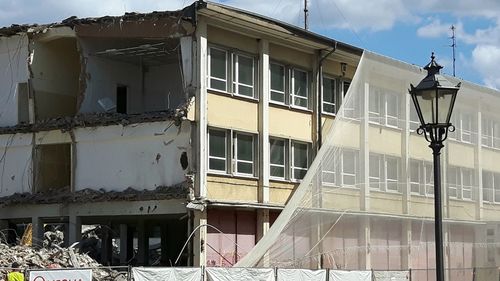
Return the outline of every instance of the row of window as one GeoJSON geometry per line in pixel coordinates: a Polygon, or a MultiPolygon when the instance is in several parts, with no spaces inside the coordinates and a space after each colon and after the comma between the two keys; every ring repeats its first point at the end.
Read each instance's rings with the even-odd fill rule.
{"type": "MultiPolygon", "coordinates": [[[[209,47],[208,56],[209,61],[208,66],[208,88],[214,90],[225,92],[230,92],[238,96],[253,98],[258,98],[257,83],[258,72],[257,61],[255,57],[237,52],[232,52],[221,48],[209,47]]],[[[305,109],[309,109],[311,105],[310,84],[310,73],[303,69],[288,66],[275,62],[271,62],[269,71],[270,79],[270,101],[277,104],[290,105],[297,108],[305,109]]],[[[350,82],[330,77],[324,77],[323,82],[322,94],[323,92],[322,108],[323,112],[333,114],[337,112],[342,95],[340,93],[347,92],[350,82]]]]}
{"type": "MultiPolygon", "coordinates": [[[[208,165],[211,172],[244,176],[257,176],[258,150],[258,146],[257,135],[239,132],[231,130],[215,129],[209,129],[208,145],[209,149],[208,156],[208,165]]],[[[270,175],[272,179],[291,180],[301,180],[305,175],[308,168],[310,156],[310,144],[293,140],[277,138],[270,138],[269,142],[270,148],[270,175]]]]}

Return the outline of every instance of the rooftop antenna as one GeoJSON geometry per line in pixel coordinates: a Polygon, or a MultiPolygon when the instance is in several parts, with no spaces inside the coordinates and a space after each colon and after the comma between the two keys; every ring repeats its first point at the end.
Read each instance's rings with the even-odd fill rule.
{"type": "Polygon", "coordinates": [[[452,51],[453,69],[453,75],[455,78],[455,54],[456,42],[455,29],[456,29],[454,25],[451,26],[452,34],[452,38],[451,36],[452,41],[452,45],[449,47],[452,47],[452,51]]]}
{"type": "Polygon", "coordinates": [[[304,0],[304,29],[307,30],[308,30],[308,15],[307,0],[304,0]]]}

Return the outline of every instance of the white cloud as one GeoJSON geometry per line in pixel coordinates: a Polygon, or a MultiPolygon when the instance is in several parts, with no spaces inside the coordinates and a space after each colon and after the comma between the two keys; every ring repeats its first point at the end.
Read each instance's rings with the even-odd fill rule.
{"type": "MultiPolygon", "coordinates": [[[[417,29],[417,34],[419,37],[428,38],[437,38],[445,36],[449,36],[451,32],[450,27],[451,29],[452,24],[448,23],[441,23],[441,19],[432,19],[432,21],[426,25],[422,26],[417,29]]],[[[455,25],[457,28],[457,30],[461,29],[461,25],[455,25]]]]}
{"type": "Polygon", "coordinates": [[[493,88],[500,89],[500,70],[498,66],[500,63],[500,46],[494,45],[479,45],[473,50],[472,55],[472,64],[478,72],[482,74],[485,85],[493,88]]]}

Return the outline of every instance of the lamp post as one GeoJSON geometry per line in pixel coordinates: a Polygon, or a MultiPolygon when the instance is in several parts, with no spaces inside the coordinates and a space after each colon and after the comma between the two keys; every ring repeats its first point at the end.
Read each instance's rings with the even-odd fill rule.
{"type": "Polygon", "coordinates": [[[450,123],[450,119],[460,84],[454,85],[438,72],[443,67],[436,63],[434,53],[432,53],[431,62],[424,67],[427,72],[427,76],[415,87],[410,84],[411,88],[409,92],[411,96],[421,124],[417,131],[418,134],[423,134],[433,152],[434,171],[435,233],[436,267],[436,281],[444,281],[443,237],[442,228],[441,180],[440,161],[440,151],[444,147],[443,142],[447,137],[449,132],[453,132],[456,128],[450,123]]]}

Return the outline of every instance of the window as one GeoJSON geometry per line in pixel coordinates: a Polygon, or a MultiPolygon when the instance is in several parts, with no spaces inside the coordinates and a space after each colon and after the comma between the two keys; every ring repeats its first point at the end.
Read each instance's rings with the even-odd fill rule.
{"type": "Polygon", "coordinates": [[[421,124],[417,113],[415,107],[416,106],[410,105],[410,117],[409,126],[411,131],[415,131],[419,128],[421,124]]]}
{"type": "Polygon", "coordinates": [[[256,97],[255,85],[256,69],[256,61],[254,57],[224,50],[210,46],[208,53],[209,58],[208,69],[208,74],[209,78],[208,83],[208,88],[214,90],[225,92],[231,92],[236,95],[253,98],[256,97]],[[233,71],[229,71],[230,68],[233,71]]]}
{"type": "Polygon", "coordinates": [[[482,145],[486,147],[499,148],[500,148],[500,123],[493,119],[488,117],[484,117],[486,118],[482,118],[481,126],[482,126],[481,130],[482,140],[482,145]]]}
{"type": "Polygon", "coordinates": [[[227,79],[228,81],[227,72],[227,53],[226,51],[214,48],[209,48],[209,83],[208,88],[223,91],[227,91],[227,79]]]}
{"type": "Polygon", "coordinates": [[[447,179],[448,189],[448,196],[451,198],[463,199],[467,199],[472,200],[472,186],[474,181],[473,176],[473,169],[465,168],[461,167],[449,166],[448,169],[447,179]]]}
{"type": "Polygon", "coordinates": [[[240,55],[234,55],[234,65],[233,69],[234,71],[233,75],[234,79],[233,84],[233,92],[239,95],[251,97],[254,97],[254,59],[251,57],[240,55]]]}
{"type": "Polygon", "coordinates": [[[425,194],[430,195],[434,195],[434,183],[433,164],[426,162],[424,164],[424,172],[425,172],[424,176],[425,182],[424,180],[425,188],[425,194]]]}
{"type": "Polygon", "coordinates": [[[242,134],[237,132],[235,135],[235,155],[236,167],[235,171],[239,174],[245,174],[254,175],[254,139],[253,135],[242,134]]]}
{"type": "Polygon", "coordinates": [[[338,184],[336,174],[336,167],[335,162],[336,161],[333,160],[329,161],[323,161],[321,168],[322,168],[322,180],[323,184],[331,186],[338,186],[338,184]]]}
{"type": "Polygon", "coordinates": [[[270,139],[270,177],[275,178],[285,179],[286,176],[285,171],[286,164],[285,162],[286,156],[285,141],[276,139],[270,139]]]}
{"type": "Polygon", "coordinates": [[[328,113],[335,114],[336,112],[336,97],[337,93],[336,88],[336,82],[334,79],[328,78],[323,78],[323,93],[322,110],[323,112],[328,113]]]}
{"type": "Polygon", "coordinates": [[[306,173],[307,173],[308,165],[308,144],[304,143],[294,142],[292,142],[292,178],[297,180],[298,179],[303,179],[306,173]]]}
{"type": "Polygon", "coordinates": [[[227,151],[227,132],[220,130],[209,130],[209,170],[216,171],[226,172],[227,168],[227,156],[228,158],[227,151]]]}
{"type": "Polygon", "coordinates": [[[450,133],[449,138],[453,139],[467,143],[474,143],[474,138],[473,138],[477,131],[477,127],[474,125],[473,114],[462,109],[457,109],[452,115],[450,121],[455,127],[456,131],[450,133]]]}
{"type": "Polygon", "coordinates": [[[386,156],[385,158],[386,184],[387,184],[386,189],[389,191],[399,191],[398,185],[399,167],[399,163],[398,159],[394,157],[390,157],[386,156]]]}
{"type": "Polygon", "coordinates": [[[392,127],[399,127],[399,119],[400,115],[399,108],[399,96],[395,93],[389,92],[388,90],[380,88],[374,86],[370,86],[369,101],[369,122],[379,124],[392,127]]]}
{"type": "Polygon", "coordinates": [[[429,162],[418,160],[410,159],[410,170],[409,172],[411,193],[415,194],[424,195],[428,195],[432,196],[434,193],[434,185],[433,164],[429,162]]]}
{"type": "Polygon", "coordinates": [[[300,108],[308,109],[309,105],[309,76],[307,71],[302,70],[295,68],[290,68],[277,63],[270,63],[270,101],[281,104],[288,104],[300,108]]]}
{"type": "MultiPolygon", "coordinates": [[[[359,101],[354,100],[355,96],[356,95],[352,96],[350,100],[345,102],[344,103],[343,109],[344,117],[351,118],[359,118],[359,111],[357,111],[357,107],[359,103],[359,101]]],[[[341,81],[341,89],[343,100],[343,101],[346,99],[344,99],[347,93],[350,86],[350,82],[348,81],[341,81]]]]}
{"type": "Polygon", "coordinates": [[[374,189],[385,191],[399,191],[398,188],[399,162],[397,158],[385,155],[370,153],[369,164],[369,171],[370,187],[374,189]]]}
{"type": "Polygon", "coordinates": [[[383,168],[382,155],[370,153],[369,158],[369,176],[370,188],[375,189],[381,189],[381,184],[382,180],[383,168]]]}
{"type": "Polygon", "coordinates": [[[286,89],[285,88],[285,67],[282,65],[274,63],[270,63],[270,100],[273,101],[284,104],[286,101],[285,97],[285,93],[286,89]]]}
{"type": "Polygon", "coordinates": [[[415,160],[410,160],[410,189],[411,193],[416,194],[420,194],[420,184],[421,174],[423,174],[420,167],[420,162],[415,160]]]}
{"type": "Polygon", "coordinates": [[[211,172],[242,175],[251,176],[256,175],[255,162],[256,164],[256,135],[237,132],[232,132],[231,130],[213,129],[209,129],[208,134],[208,145],[209,149],[208,156],[208,167],[211,172]],[[227,149],[233,146],[233,150],[227,149]],[[234,163],[231,165],[227,164],[229,163],[234,163]]]}
{"type": "Polygon", "coordinates": [[[487,171],[483,171],[482,174],[483,180],[482,184],[483,194],[483,200],[489,202],[495,202],[500,203],[500,173],[491,172],[487,171]]]}
{"type": "Polygon", "coordinates": [[[309,162],[310,144],[291,140],[280,139],[274,138],[270,138],[269,142],[270,148],[270,176],[274,179],[283,179],[298,180],[303,179],[308,169],[309,162]]]}
{"type": "Polygon", "coordinates": [[[344,150],[342,153],[341,165],[342,177],[342,185],[345,186],[355,186],[356,182],[357,168],[358,157],[358,153],[357,151],[349,150],[344,150]]]}

